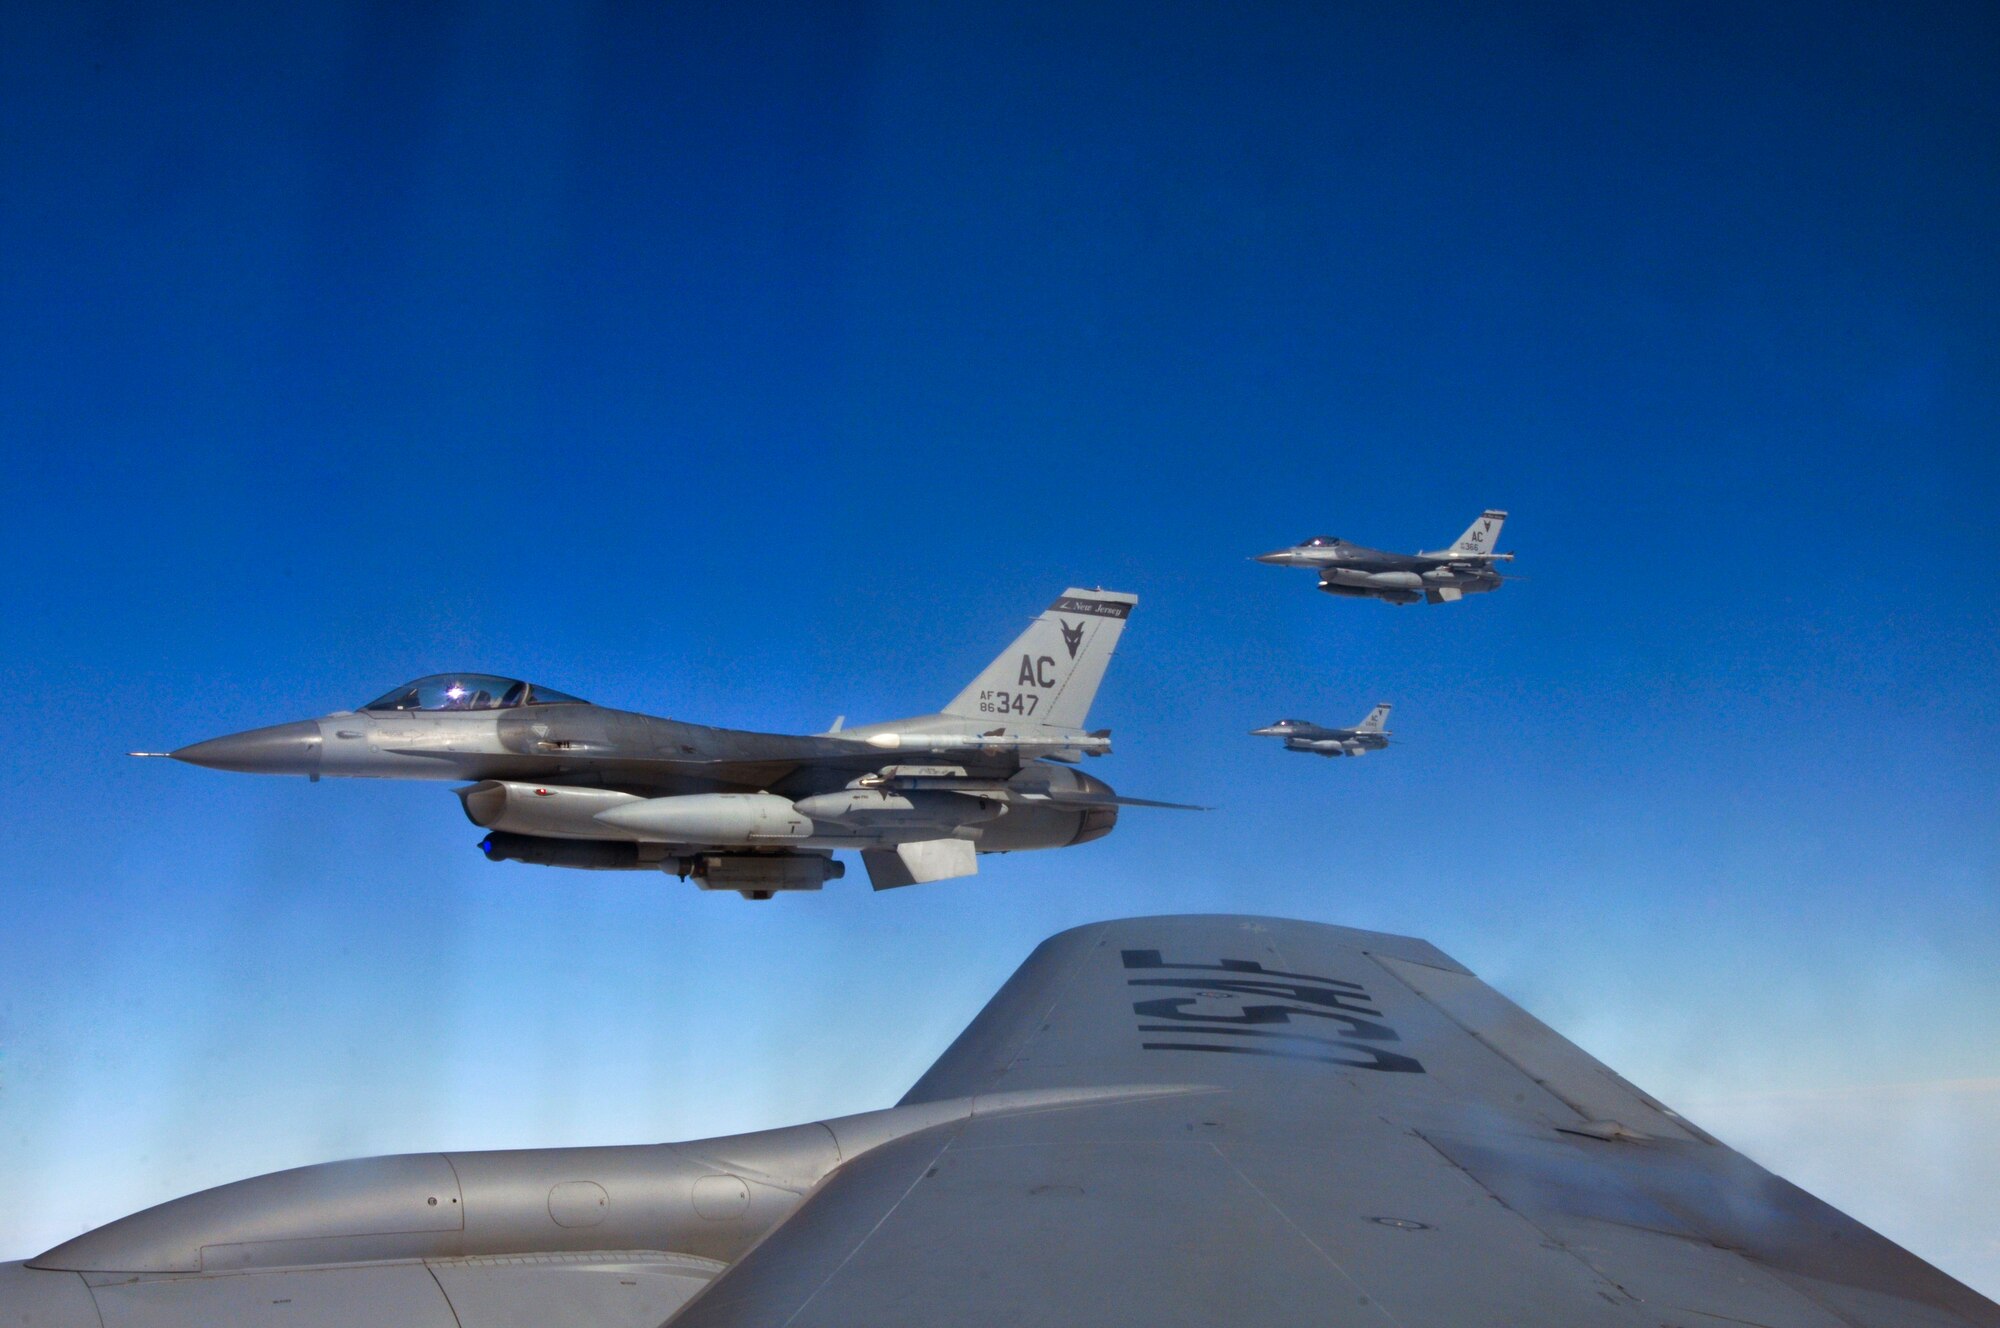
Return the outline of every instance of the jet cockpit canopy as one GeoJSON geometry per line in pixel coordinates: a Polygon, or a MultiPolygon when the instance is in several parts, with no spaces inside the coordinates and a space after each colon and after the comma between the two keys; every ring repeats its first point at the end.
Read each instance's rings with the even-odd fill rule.
{"type": "Polygon", "coordinates": [[[489,675],[460,673],[428,676],[403,685],[362,707],[365,711],[474,711],[510,708],[526,705],[569,703],[589,704],[576,696],[519,680],[489,675]]]}
{"type": "Polygon", "coordinates": [[[1316,535],[1302,541],[1302,547],[1315,548],[1331,547],[1341,543],[1338,537],[1316,535]]]}

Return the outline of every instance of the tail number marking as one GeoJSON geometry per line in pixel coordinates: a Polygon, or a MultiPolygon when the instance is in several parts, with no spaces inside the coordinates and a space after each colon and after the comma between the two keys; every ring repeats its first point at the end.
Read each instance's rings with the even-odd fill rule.
{"type": "Polygon", "coordinates": [[[1002,690],[983,690],[979,693],[978,708],[983,713],[1031,716],[1038,707],[1040,696],[1032,692],[1009,693],[1002,690]]]}

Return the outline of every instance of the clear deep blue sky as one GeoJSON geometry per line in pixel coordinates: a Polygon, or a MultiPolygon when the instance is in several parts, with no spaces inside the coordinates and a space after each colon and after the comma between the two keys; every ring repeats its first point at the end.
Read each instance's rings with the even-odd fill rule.
{"type": "Polygon", "coordinates": [[[21,3],[0,10],[0,659],[10,713],[0,835],[0,1257],[17,1257],[146,1203],[258,1171],[360,1152],[647,1141],[761,1127],[890,1103],[1044,934],[1108,914],[1216,909],[1275,913],[1425,934],[1653,1092],[1990,1293],[2000,1291],[2000,704],[1994,544],[2000,480],[2000,18],[1990,6],[932,6],[143,6],[21,3]],[[987,862],[978,878],[872,897],[861,878],[759,906],[664,879],[489,865],[444,787],[235,777],[119,755],[355,705],[412,676],[457,667],[525,675],[606,703],[724,725],[801,731],[934,709],[1066,584],[1134,590],[1142,600],[1094,714],[1120,749],[1089,768],[1130,794],[1218,803],[1210,815],[1132,812],[1105,842],[987,862]],[[1486,505],[1507,507],[1520,584],[1439,609],[1334,601],[1246,556],[1321,531],[1394,548],[1439,545],[1486,505]],[[1361,762],[1290,758],[1245,732],[1284,713],[1342,724],[1391,699],[1401,746],[1361,762]]]}

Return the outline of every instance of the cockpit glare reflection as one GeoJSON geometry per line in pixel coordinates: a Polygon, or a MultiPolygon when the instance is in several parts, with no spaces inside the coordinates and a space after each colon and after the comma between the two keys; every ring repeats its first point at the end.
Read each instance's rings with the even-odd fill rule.
{"type": "Polygon", "coordinates": [[[366,711],[475,711],[516,708],[523,705],[590,704],[572,695],[516,679],[476,674],[443,674],[422,678],[401,686],[362,707],[366,711]]]}

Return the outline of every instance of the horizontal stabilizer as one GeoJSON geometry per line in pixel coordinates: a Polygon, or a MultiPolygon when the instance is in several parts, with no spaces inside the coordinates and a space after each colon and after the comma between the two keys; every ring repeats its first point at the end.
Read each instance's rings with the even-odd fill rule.
{"type": "Polygon", "coordinates": [[[892,848],[862,850],[861,856],[873,887],[876,891],[977,874],[976,850],[970,840],[940,839],[900,844],[892,848]]]}
{"type": "Polygon", "coordinates": [[[1170,802],[1083,791],[1059,791],[1046,794],[1034,795],[1059,805],[1072,806],[1123,806],[1202,811],[1214,810],[1208,806],[1170,802]]]}

